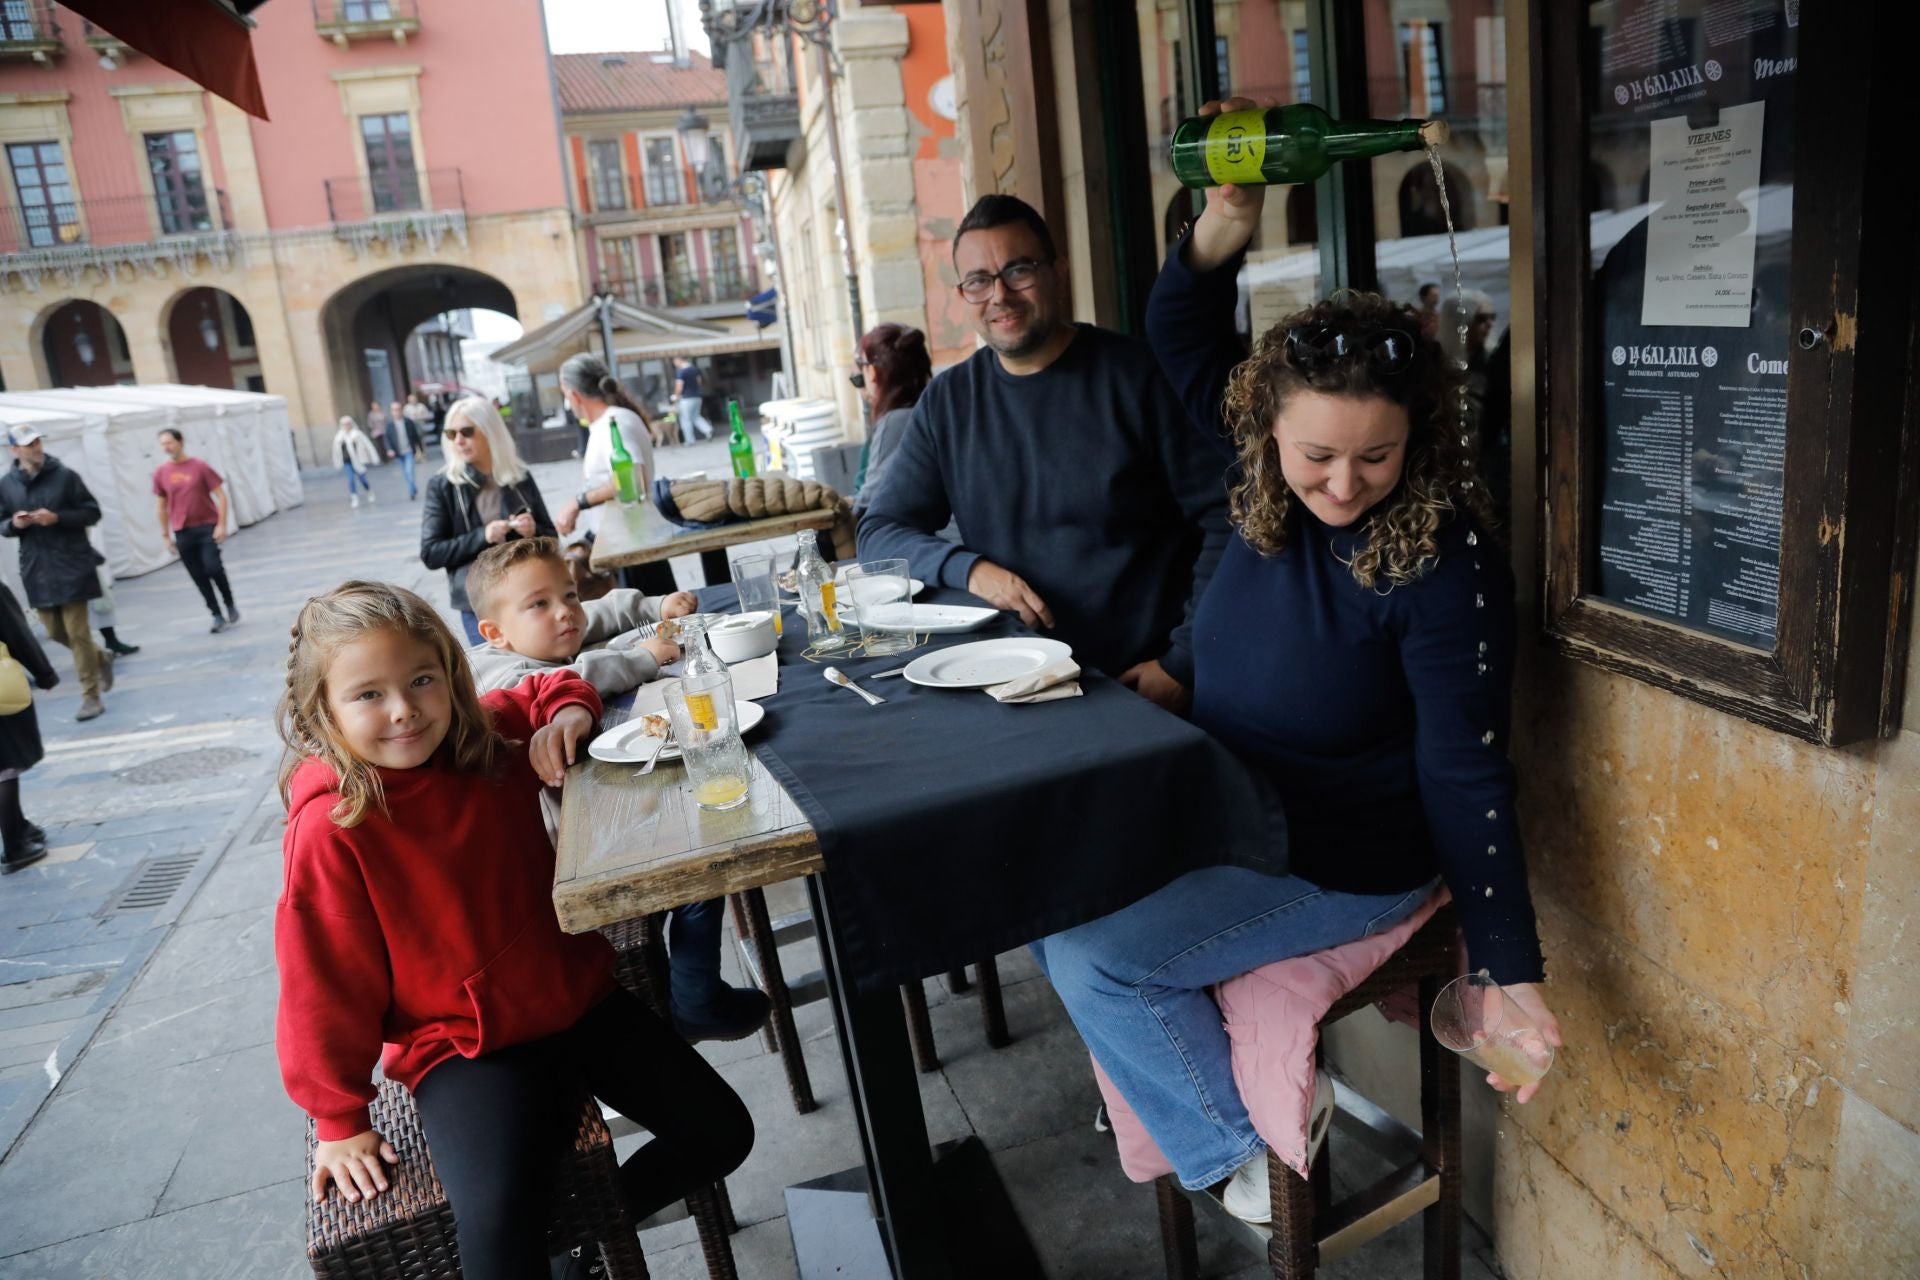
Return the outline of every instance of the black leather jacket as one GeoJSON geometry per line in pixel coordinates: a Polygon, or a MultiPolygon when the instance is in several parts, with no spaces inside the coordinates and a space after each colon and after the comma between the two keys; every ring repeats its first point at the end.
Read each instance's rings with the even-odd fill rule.
{"type": "MultiPolygon", "coordinates": [[[[421,559],[428,568],[447,570],[452,607],[463,612],[472,611],[464,587],[468,567],[487,547],[485,524],[477,512],[476,499],[486,477],[469,468],[470,483],[454,485],[443,473],[429,480],[421,526],[421,559]]],[[[533,514],[536,536],[558,537],[535,481],[530,474],[515,485],[502,486],[506,516],[525,511],[533,514]]],[[[509,540],[520,536],[510,532],[509,540]]]]}

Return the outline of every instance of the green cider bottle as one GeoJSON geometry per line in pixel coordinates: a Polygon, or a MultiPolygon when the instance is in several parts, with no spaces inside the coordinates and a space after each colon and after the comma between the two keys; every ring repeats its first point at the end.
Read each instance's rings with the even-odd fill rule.
{"type": "Polygon", "coordinates": [[[753,478],[756,474],[756,465],[753,445],[744,428],[739,401],[734,398],[728,402],[731,430],[729,441],[729,451],[734,475],[739,478],[753,478]]]}
{"type": "Polygon", "coordinates": [[[1313,182],[1338,162],[1443,145],[1449,136],[1444,121],[1398,120],[1336,121],[1315,104],[1297,104],[1275,108],[1242,110],[1186,119],[1175,129],[1170,146],[1170,164],[1178,180],[1192,189],[1230,184],[1250,186],[1313,182]]]}
{"type": "Polygon", "coordinates": [[[611,467],[616,487],[618,501],[623,504],[631,504],[639,501],[640,497],[635,479],[634,469],[635,465],[623,442],[617,422],[610,420],[608,425],[611,435],[611,467]]]}

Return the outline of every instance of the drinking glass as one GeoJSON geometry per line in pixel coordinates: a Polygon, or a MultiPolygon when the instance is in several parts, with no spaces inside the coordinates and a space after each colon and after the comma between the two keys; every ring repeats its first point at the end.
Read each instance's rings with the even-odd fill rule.
{"type": "Polygon", "coordinates": [[[847,569],[846,578],[850,601],[860,622],[867,656],[881,656],[902,653],[913,647],[911,592],[911,580],[906,559],[888,559],[859,564],[847,569]],[[888,629],[877,629],[883,621],[888,629]]]}
{"type": "Polygon", "coordinates": [[[1431,1020],[1434,1033],[1440,1043],[1516,1087],[1536,1083],[1547,1073],[1554,1061],[1554,1049],[1530,1016],[1496,983],[1483,974],[1467,974],[1444,986],[1433,1006],[1431,1020]]]}
{"type": "Polygon", "coordinates": [[[750,774],[747,753],[740,736],[731,678],[725,671],[682,679],[667,685],[663,694],[697,805],[705,810],[728,810],[747,801],[750,774]]]}
{"type": "Polygon", "coordinates": [[[772,552],[750,552],[733,559],[730,565],[732,580],[736,588],[741,613],[768,611],[773,615],[774,634],[777,638],[783,635],[782,608],[773,572],[774,558],[772,552]]]}

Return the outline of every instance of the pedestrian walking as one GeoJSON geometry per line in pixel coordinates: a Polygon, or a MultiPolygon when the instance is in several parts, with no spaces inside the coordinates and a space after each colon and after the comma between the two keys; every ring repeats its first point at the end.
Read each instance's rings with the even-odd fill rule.
{"type": "Polygon", "coordinates": [[[60,679],[33,635],[19,603],[10,590],[0,584],[0,837],[4,837],[4,859],[0,861],[0,874],[9,874],[44,858],[48,852],[44,830],[26,819],[20,803],[20,777],[43,758],[43,750],[28,678],[42,690],[54,688],[60,679]]]}
{"type": "Polygon", "coordinates": [[[101,696],[113,686],[112,655],[94,646],[88,603],[102,594],[97,569],[100,560],[85,531],[101,519],[100,506],[79,474],[47,454],[39,432],[25,423],[9,429],[8,441],[15,460],[13,468],[0,481],[0,534],[20,539],[20,571],[28,598],[50,639],[71,649],[83,696],[76,720],[89,721],[105,712],[101,696]]]}
{"type": "Polygon", "coordinates": [[[379,402],[370,402],[366,430],[376,450],[376,462],[380,462],[393,455],[388,439],[389,422],[385,411],[379,402]]]}
{"type": "Polygon", "coordinates": [[[425,438],[422,422],[431,417],[418,401],[403,408],[399,404],[394,404],[393,429],[394,441],[397,446],[397,455],[407,487],[410,502],[418,498],[416,464],[425,459],[425,438]],[[413,412],[416,408],[421,411],[417,414],[413,412]]]}
{"type": "Polygon", "coordinates": [[[181,431],[168,427],[159,432],[159,443],[169,459],[154,472],[153,489],[157,499],[157,513],[168,548],[176,550],[213,617],[212,633],[218,634],[241,621],[221,557],[221,546],[230,531],[228,498],[221,475],[205,461],[188,455],[181,431]]]}
{"type": "Polygon", "coordinates": [[[341,467],[346,476],[349,487],[351,506],[357,508],[360,504],[360,491],[365,490],[369,504],[376,500],[368,475],[368,469],[380,462],[377,449],[369,437],[351,416],[342,416],[333,443],[333,464],[341,467]]]}
{"type": "Polygon", "coordinates": [[[714,426],[703,415],[703,375],[690,357],[683,357],[675,372],[676,381],[677,417],[683,444],[694,443],[696,431],[700,439],[712,439],[714,426]]]}

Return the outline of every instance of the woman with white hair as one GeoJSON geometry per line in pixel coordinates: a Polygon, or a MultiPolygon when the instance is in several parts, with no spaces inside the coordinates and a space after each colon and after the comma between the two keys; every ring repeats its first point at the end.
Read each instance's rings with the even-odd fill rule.
{"type": "Polygon", "coordinates": [[[332,446],[333,465],[341,467],[345,473],[349,487],[351,506],[357,508],[360,504],[360,492],[364,489],[369,503],[376,501],[368,474],[369,469],[379,463],[379,456],[373,443],[351,415],[344,415],[339,419],[338,428],[332,446]]]}
{"type": "Polygon", "coordinates": [[[513,539],[557,535],[535,482],[494,405],[478,396],[461,399],[447,411],[442,437],[447,464],[429,483],[421,528],[421,558],[428,568],[447,570],[452,604],[461,614],[470,644],[482,644],[477,618],[469,603],[464,585],[469,565],[490,546],[513,539]]]}

